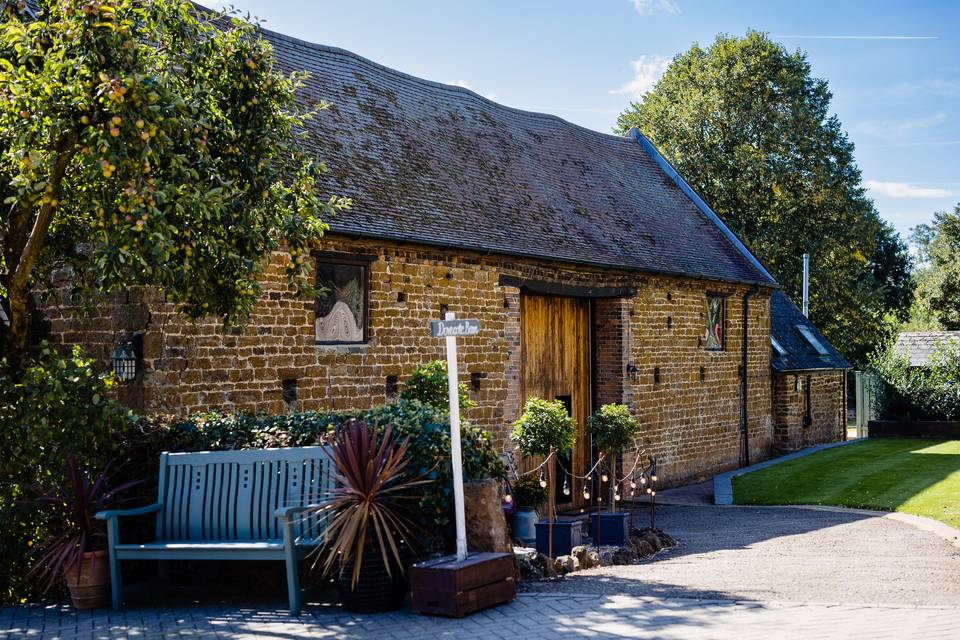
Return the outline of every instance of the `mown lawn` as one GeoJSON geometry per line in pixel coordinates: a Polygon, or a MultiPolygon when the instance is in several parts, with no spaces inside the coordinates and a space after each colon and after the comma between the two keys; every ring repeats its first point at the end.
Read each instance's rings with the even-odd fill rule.
{"type": "Polygon", "coordinates": [[[960,440],[898,439],[878,439],[865,441],[827,450],[776,465],[733,479],[734,500],[735,504],[777,505],[800,504],[829,505],[904,512],[933,518],[960,529],[960,440]]]}

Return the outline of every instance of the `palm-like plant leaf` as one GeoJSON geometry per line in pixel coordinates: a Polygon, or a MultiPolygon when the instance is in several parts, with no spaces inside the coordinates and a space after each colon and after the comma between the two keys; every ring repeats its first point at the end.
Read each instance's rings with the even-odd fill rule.
{"type": "Polygon", "coordinates": [[[338,565],[341,573],[352,564],[351,586],[355,587],[361,571],[364,549],[370,544],[376,544],[389,576],[394,566],[404,571],[400,553],[401,543],[412,546],[414,526],[405,513],[404,501],[417,500],[409,491],[415,487],[432,481],[420,478],[404,480],[409,440],[396,438],[390,425],[382,432],[364,422],[352,421],[340,427],[335,435],[328,454],[335,469],[336,484],[322,505],[314,511],[329,513],[324,544],[320,549],[322,570],[329,575],[338,565]]]}
{"type": "Polygon", "coordinates": [[[95,550],[99,540],[104,537],[94,518],[96,513],[116,504],[120,495],[142,481],[130,481],[108,489],[109,464],[94,478],[77,462],[73,454],[68,454],[64,467],[64,484],[49,489],[36,484],[30,488],[36,497],[27,503],[34,508],[52,510],[63,532],[51,537],[39,547],[34,564],[28,575],[43,585],[44,594],[60,579],[73,569],[80,575],[84,553],[95,550]]]}

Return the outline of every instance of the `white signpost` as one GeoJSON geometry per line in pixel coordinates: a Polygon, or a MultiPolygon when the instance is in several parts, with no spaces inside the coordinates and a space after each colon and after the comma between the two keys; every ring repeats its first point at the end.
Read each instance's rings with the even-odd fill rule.
{"type": "Polygon", "coordinates": [[[467,558],[467,553],[460,432],[459,393],[456,337],[461,336],[471,336],[479,333],[480,326],[478,320],[470,319],[457,320],[452,312],[447,312],[443,321],[431,321],[431,336],[436,337],[444,337],[446,341],[451,447],[451,457],[455,508],[457,560],[462,561],[467,558]]]}
{"type": "Polygon", "coordinates": [[[514,577],[515,561],[511,552],[476,552],[468,557],[465,519],[459,409],[459,393],[456,338],[477,335],[480,329],[479,321],[474,319],[456,319],[453,313],[446,313],[444,321],[431,321],[431,336],[446,339],[452,474],[453,478],[456,530],[456,559],[447,556],[412,565],[409,571],[412,610],[419,613],[460,617],[482,609],[513,601],[516,592],[514,577]]]}

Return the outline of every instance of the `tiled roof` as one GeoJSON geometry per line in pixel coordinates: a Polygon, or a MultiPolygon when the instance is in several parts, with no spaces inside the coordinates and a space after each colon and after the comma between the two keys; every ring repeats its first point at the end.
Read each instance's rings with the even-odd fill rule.
{"type": "Polygon", "coordinates": [[[328,99],[334,106],[311,121],[307,143],[330,167],[328,192],[353,198],[354,207],[331,222],[332,232],[567,262],[776,286],[773,280],[718,221],[711,220],[637,140],[587,130],[551,115],[527,112],[499,105],[463,88],[431,82],[389,69],[344,50],[310,43],[265,30],[282,68],[310,71],[300,97],[307,105],[328,99]]]}
{"type": "Polygon", "coordinates": [[[921,366],[925,365],[939,343],[949,340],[955,340],[960,342],[960,331],[927,331],[923,332],[904,332],[899,334],[895,347],[897,351],[908,356],[911,366],[921,366]]]}
{"type": "Polygon", "coordinates": [[[825,369],[852,369],[850,364],[803,314],[783,291],[777,290],[771,295],[771,337],[777,343],[772,350],[771,364],[776,371],[795,371],[825,369]],[[802,332],[808,332],[814,342],[809,339],[802,332]],[[817,343],[825,353],[819,351],[813,342],[817,343]],[[777,350],[776,345],[782,348],[784,353],[777,350]]]}

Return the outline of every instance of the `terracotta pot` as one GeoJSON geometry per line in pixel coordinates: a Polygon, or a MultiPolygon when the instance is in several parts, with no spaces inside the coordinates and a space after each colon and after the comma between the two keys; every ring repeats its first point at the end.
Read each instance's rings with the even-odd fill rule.
{"type": "Polygon", "coordinates": [[[107,607],[110,601],[109,559],[107,550],[83,553],[79,575],[75,565],[68,570],[65,575],[65,580],[70,592],[72,603],[76,609],[83,610],[107,607]]]}

